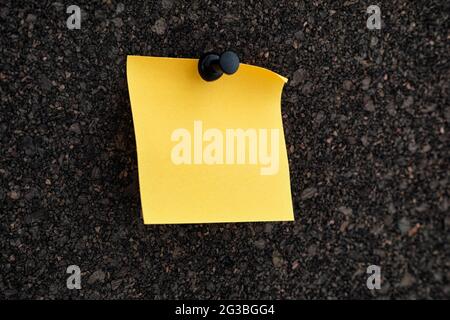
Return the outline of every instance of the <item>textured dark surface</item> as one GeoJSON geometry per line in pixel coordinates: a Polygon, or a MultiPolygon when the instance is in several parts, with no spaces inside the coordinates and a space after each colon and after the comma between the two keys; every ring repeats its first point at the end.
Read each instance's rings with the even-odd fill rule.
{"type": "Polygon", "coordinates": [[[213,2],[164,0],[152,2],[83,1],[63,2],[0,0],[1,91],[0,134],[0,298],[283,298],[450,298],[449,147],[449,1],[379,1],[383,19],[382,31],[369,31],[366,27],[368,1],[234,1],[213,2]],[[265,223],[201,225],[144,226],[140,217],[135,143],[125,73],[126,54],[183,57],[196,57],[208,50],[222,51],[228,48],[238,52],[242,61],[269,68],[291,79],[283,91],[282,109],[290,166],[296,223],[265,223]],[[382,266],[382,290],[374,292],[366,288],[366,268],[373,263],[382,266]],[[82,268],[82,290],[67,290],[65,268],[74,263],[82,268]],[[78,4],[84,12],[80,31],[66,29],[67,5],[78,4]]]}

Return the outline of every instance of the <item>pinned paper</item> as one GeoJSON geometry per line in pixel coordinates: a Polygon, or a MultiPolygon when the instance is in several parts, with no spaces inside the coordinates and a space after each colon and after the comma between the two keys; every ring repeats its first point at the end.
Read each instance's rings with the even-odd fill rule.
{"type": "Polygon", "coordinates": [[[197,69],[198,59],[189,59],[127,56],[127,75],[136,139],[141,200],[144,224],[157,224],[270,221],[293,221],[288,162],[282,123],[280,102],[282,89],[287,80],[275,73],[259,67],[241,64],[238,71],[229,77],[225,75],[213,82],[207,82],[201,79],[197,69]]]}

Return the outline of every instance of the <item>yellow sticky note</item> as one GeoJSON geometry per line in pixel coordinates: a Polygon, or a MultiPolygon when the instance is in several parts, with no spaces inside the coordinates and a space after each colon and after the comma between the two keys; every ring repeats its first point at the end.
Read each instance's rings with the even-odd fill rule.
{"type": "Polygon", "coordinates": [[[207,82],[201,79],[197,70],[198,59],[191,59],[127,56],[127,75],[136,139],[141,200],[144,223],[153,224],[236,222],[267,221],[292,221],[293,217],[288,162],[283,130],[280,105],[282,88],[287,80],[275,73],[259,67],[241,64],[238,71],[230,76],[225,75],[213,82],[207,82]]]}

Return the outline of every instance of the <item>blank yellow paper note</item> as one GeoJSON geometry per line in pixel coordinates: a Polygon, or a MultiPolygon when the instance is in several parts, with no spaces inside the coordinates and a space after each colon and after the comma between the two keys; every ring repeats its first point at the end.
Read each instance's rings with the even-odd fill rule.
{"type": "Polygon", "coordinates": [[[127,56],[127,76],[136,138],[141,199],[144,224],[155,224],[270,221],[293,221],[288,162],[281,116],[281,93],[286,79],[268,70],[250,65],[241,64],[238,72],[230,76],[225,75],[213,82],[206,82],[198,75],[196,59],[166,58],[127,56]]]}

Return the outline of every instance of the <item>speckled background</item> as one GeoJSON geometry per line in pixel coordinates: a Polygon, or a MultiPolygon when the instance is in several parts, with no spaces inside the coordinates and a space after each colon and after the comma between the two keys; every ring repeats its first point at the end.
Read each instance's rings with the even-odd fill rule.
{"type": "Polygon", "coordinates": [[[449,1],[304,1],[75,1],[69,2],[0,0],[0,95],[0,299],[81,298],[104,298],[295,299],[450,298],[449,134],[449,1]],[[296,222],[286,223],[144,226],[141,219],[135,143],[125,72],[126,54],[197,58],[204,51],[234,49],[243,62],[266,67],[291,79],[283,91],[282,108],[289,160],[296,222]],[[367,8],[371,3],[380,5],[384,27],[377,32],[366,29],[367,8]],[[66,29],[66,6],[77,3],[83,10],[81,30],[66,29]],[[66,266],[78,264],[82,272],[82,290],[66,289],[66,266]],[[381,266],[382,290],[368,290],[366,268],[373,264],[381,266]]]}

